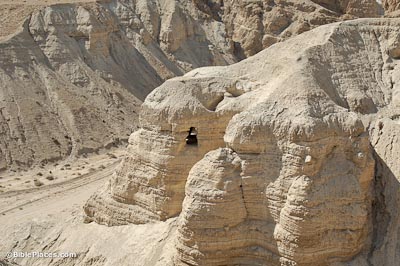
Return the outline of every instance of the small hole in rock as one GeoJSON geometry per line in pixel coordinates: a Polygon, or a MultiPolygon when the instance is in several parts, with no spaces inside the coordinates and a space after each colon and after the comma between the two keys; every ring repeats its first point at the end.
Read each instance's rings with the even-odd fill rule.
{"type": "Polygon", "coordinates": [[[189,145],[196,145],[198,144],[197,137],[197,129],[194,127],[190,127],[189,131],[187,132],[189,133],[187,137],[186,138],[186,144],[189,145]]]}

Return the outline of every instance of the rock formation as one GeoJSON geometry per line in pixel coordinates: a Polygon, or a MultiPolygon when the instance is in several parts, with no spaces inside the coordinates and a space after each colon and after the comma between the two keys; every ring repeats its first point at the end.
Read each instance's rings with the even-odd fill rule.
{"type": "Polygon", "coordinates": [[[397,211],[400,201],[400,167],[399,163],[400,155],[400,142],[399,138],[400,130],[399,114],[398,109],[400,103],[397,97],[397,109],[389,110],[383,114],[380,118],[375,121],[371,122],[369,129],[371,138],[371,143],[374,148],[374,154],[377,164],[377,169],[375,179],[376,197],[374,201],[374,209],[373,216],[374,222],[378,225],[374,229],[372,243],[376,247],[372,252],[372,260],[373,265],[397,265],[400,257],[398,242],[398,237],[400,230],[400,217],[397,211]]]}
{"type": "Polygon", "coordinates": [[[178,227],[173,245],[175,249],[169,263],[173,265],[292,265],[302,266],[373,265],[394,266],[398,264],[400,253],[398,246],[399,222],[398,208],[400,202],[398,161],[400,148],[398,139],[400,110],[399,69],[400,19],[363,19],[323,26],[273,46],[239,63],[226,67],[211,67],[194,70],[181,77],[169,80],[148,95],[143,105],[140,116],[140,129],[130,136],[128,154],[106,187],[91,198],[85,206],[86,220],[109,225],[141,223],[178,217],[178,227]],[[184,138],[191,127],[197,128],[198,145],[187,145],[184,138]]]}
{"type": "MultiPolygon", "coordinates": [[[[2,133],[0,139],[0,169],[43,163],[97,150],[127,139],[129,135],[137,126],[137,110],[145,96],[165,79],[181,74],[188,69],[203,65],[226,64],[234,62],[234,57],[229,51],[229,46],[222,34],[220,23],[211,21],[205,25],[200,24],[201,20],[190,29],[190,36],[182,36],[181,40],[173,34],[184,34],[171,29],[178,25],[191,25],[181,19],[196,21],[190,15],[179,9],[178,2],[169,2],[172,6],[164,7],[164,17],[160,16],[158,3],[143,1],[109,1],[102,3],[90,3],[82,5],[57,5],[44,8],[34,13],[25,22],[19,32],[1,42],[1,63],[0,72],[1,86],[0,127],[2,133]],[[215,51],[208,49],[209,43],[214,43],[215,51]],[[190,49],[189,43],[197,45],[197,49],[190,49]],[[206,33],[202,27],[209,27],[206,33]],[[167,53],[176,51],[176,55],[167,53]]],[[[199,16],[203,13],[194,11],[193,16],[199,16]]]]}
{"type": "MultiPolygon", "coordinates": [[[[29,166],[98,150],[126,139],[137,126],[137,109],[146,95],[165,80],[202,66],[230,64],[254,54],[275,43],[320,25],[354,17],[377,16],[375,1],[351,1],[345,4],[328,5],[324,2],[283,0],[279,1],[186,1],[130,0],[98,1],[91,3],[53,5],[40,7],[34,4],[47,4],[43,1],[38,0],[30,5],[20,1],[17,6],[6,5],[5,14],[11,14],[13,19],[2,20],[0,32],[3,37],[0,43],[0,81],[1,85],[0,104],[0,170],[29,166]],[[14,34],[4,38],[17,23],[17,19],[24,20],[23,26],[14,34]],[[30,18],[24,16],[34,10],[30,18]]],[[[196,161],[209,149],[207,148],[192,158],[196,161]]]]}
{"type": "Polygon", "coordinates": [[[235,1],[205,1],[198,0],[195,2],[212,2],[211,8],[221,11],[212,13],[220,14],[221,20],[225,22],[228,36],[232,38],[236,52],[244,57],[250,56],[275,43],[309,30],[318,26],[341,20],[362,17],[378,17],[381,13],[379,5],[374,0],[328,1],[324,0],[302,1],[291,0],[245,1],[233,0],[235,1]]]}
{"type": "Polygon", "coordinates": [[[395,11],[395,10],[399,9],[400,5],[400,1],[396,0],[382,0],[382,5],[385,10],[389,12],[395,11]]]}

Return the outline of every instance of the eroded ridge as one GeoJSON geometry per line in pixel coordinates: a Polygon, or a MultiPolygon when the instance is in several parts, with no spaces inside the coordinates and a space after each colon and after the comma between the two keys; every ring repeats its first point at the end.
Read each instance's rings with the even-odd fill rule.
{"type": "MultiPolygon", "coordinates": [[[[366,19],[324,26],[274,46],[240,63],[227,67],[202,68],[168,81],[151,93],[144,103],[140,118],[142,128],[130,137],[129,154],[105,190],[93,196],[85,207],[88,220],[110,225],[144,222],[178,216],[178,229],[174,244],[176,248],[171,260],[176,265],[333,265],[345,261],[357,264],[368,260],[386,261],[383,254],[393,252],[393,247],[382,247],[394,239],[389,234],[399,231],[395,220],[384,220],[394,226],[374,243],[380,222],[378,206],[396,205],[396,197],[376,197],[390,192],[376,185],[377,173],[395,171],[393,183],[397,183],[398,173],[393,166],[393,157],[382,154],[382,150],[393,150],[397,142],[379,123],[378,117],[390,117],[392,130],[398,130],[399,101],[397,84],[398,70],[397,52],[399,40],[397,29],[400,25],[400,20],[366,19]],[[187,146],[184,140],[191,126],[197,129],[198,146],[187,146]],[[382,146],[381,140],[395,144],[382,146]],[[384,163],[376,156],[376,147],[384,163]],[[128,208],[136,208],[139,212],[129,212],[128,208]]],[[[379,182],[389,182],[382,173],[379,182]]]]}

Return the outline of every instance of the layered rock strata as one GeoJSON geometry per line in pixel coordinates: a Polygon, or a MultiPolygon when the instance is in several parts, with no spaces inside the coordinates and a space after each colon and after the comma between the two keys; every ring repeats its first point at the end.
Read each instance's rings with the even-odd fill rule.
{"type": "Polygon", "coordinates": [[[235,1],[223,1],[223,6],[221,9],[221,19],[225,22],[228,33],[234,42],[236,51],[244,57],[250,56],[271,45],[314,28],[318,26],[342,20],[367,17],[377,17],[381,15],[381,7],[373,0],[328,1],[324,0],[302,1],[291,0],[247,1],[233,0],[235,1]]]}
{"type": "Polygon", "coordinates": [[[234,55],[230,52],[229,41],[223,36],[223,24],[216,21],[206,22],[200,11],[193,9],[190,14],[181,8],[178,1],[169,1],[162,7],[163,17],[160,13],[161,3],[153,1],[101,1],[96,3],[61,5],[49,6],[33,13],[18,32],[0,43],[1,48],[0,81],[1,79],[0,112],[0,170],[28,166],[39,163],[43,163],[98,150],[128,139],[129,134],[137,128],[137,115],[138,107],[146,95],[166,79],[181,74],[194,67],[205,65],[228,64],[236,61],[234,55]],[[190,28],[179,32],[171,29],[183,25],[190,28]],[[187,36],[176,36],[188,30],[187,36]],[[208,49],[212,42],[216,50],[208,49]]]}
{"type": "MultiPolygon", "coordinates": [[[[331,6],[321,2],[284,0],[280,1],[178,1],[113,0],[35,7],[21,3],[15,9],[18,14],[26,14],[28,10],[35,10],[30,17],[26,18],[23,26],[16,34],[2,38],[0,53],[0,81],[1,85],[0,104],[0,170],[12,168],[25,168],[32,165],[61,159],[99,150],[127,139],[128,135],[137,128],[137,109],[146,95],[165,80],[202,66],[230,64],[254,54],[275,43],[323,24],[354,17],[377,16],[375,1],[350,1],[346,7],[331,6]],[[362,2],[354,8],[353,2],[362,2]]],[[[15,27],[18,16],[13,16],[12,25],[5,20],[2,35],[7,35],[10,28],[15,27]]]]}
{"type": "Polygon", "coordinates": [[[396,133],[399,125],[398,52],[400,19],[365,19],[323,26],[282,43],[277,44],[252,57],[232,66],[204,68],[192,71],[182,77],[169,80],[150,94],[144,103],[140,118],[141,129],[131,136],[128,155],[106,188],[92,197],[85,206],[87,220],[109,225],[146,222],[178,216],[178,226],[172,265],[295,265],[303,266],[352,265],[395,265],[400,252],[397,245],[398,221],[397,207],[399,203],[398,140],[396,133]],[[187,146],[184,139],[190,127],[196,127],[198,134],[198,146],[187,146]]]}

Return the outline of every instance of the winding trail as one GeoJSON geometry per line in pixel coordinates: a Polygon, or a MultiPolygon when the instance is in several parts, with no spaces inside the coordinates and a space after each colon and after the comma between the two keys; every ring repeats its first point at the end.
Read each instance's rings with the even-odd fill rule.
{"type": "Polygon", "coordinates": [[[26,218],[39,212],[42,214],[54,214],[61,212],[65,209],[77,204],[83,205],[85,201],[89,198],[91,194],[105,184],[114,171],[120,160],[118,160],[103,169],[92,172],[63,182],[42,187],[8,192],[0,194],[0,223],[2,224],[15,222],[19,219],[26,218]]]}
{"type": "Polygon", "coordinates": [[[84,224],[82,218],[82,207],[92,194],[106,184],[121,160],[113,162],[105,168],[56,184],[35,188],[8,192],[0,194],[0,265],[2,260],[8,252],[19,251],[30,252],[34,251],[53,252],[74,252],[78,254],[77,258],[51,260],[40,258],[19,258],[8,260],[16,265],[47,266],[63,265],[67,266],[92,265],[95,260],[105,266],[120,265],[145,266],[168,265],[163,260],[168,260],[174,242],[170,240],[176,230],[176,218],[167,221],[138,225],[133,224],[121,226],[109,227],[94,223],[84,224]]]}

